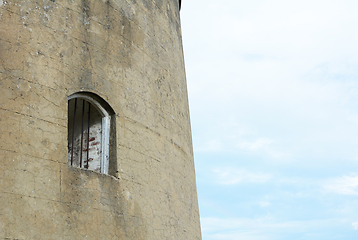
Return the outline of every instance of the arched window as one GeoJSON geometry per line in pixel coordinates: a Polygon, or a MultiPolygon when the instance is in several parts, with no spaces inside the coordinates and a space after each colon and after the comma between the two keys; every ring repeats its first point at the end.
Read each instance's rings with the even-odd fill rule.
{"type": "Polygon", "coordinates": [[[83,92],[71,94],[68,99],[68,161],[71,166],[88,169],[102,173],[108,174],[110,157],[110,139],[112,134],[113,125],[111,128],[111,118],[113,117],[114,113],[111,107],[102,98],[92,93],[83,92]]]}

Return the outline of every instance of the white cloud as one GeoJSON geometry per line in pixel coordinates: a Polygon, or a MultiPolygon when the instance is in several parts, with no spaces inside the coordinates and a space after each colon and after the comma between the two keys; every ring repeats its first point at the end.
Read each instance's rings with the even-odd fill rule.
{"type": "Polygon", "coordinates": [[[270,146],[273,141],[273,140],[265,138],[260,138],[256,140],[251,142],[247,141],[242,141],[237,144],[238,147],[242,149],[253,151],[262,150],[268,150],[270,146]]]}
{"type": "Polygon", "coordinates": [[[267,207],[271,205],[271,202],[267,201],[260,201],[259,204],[261,207],[267,207]]]}
{"type": "Polygon", "coordinates": [[[247,171],[242,169],[230,168],[224,168],[222,169],[215,169],[214,171],[214,175],[218,184],[227,185],[234,185],[242,183],[264,183],[268,181],[272,178],[269,174],[265,173],[255,173],[247,171]]]}
{"type": "MultiPolygon", "coordinates": [[[[256,209],[249,213],[231,211],[242,202],[229,203],[231,199],[216,195],[209,200],[216,203],[210,207],[203,205],[201,212],[204,216],[231,216],[227,219],[211,218],[202,218],[203,239],[249,240],[264,239],[332,239],[338,235],[346,239],[351,238],[345,229],[358,227],[355,209],[349,199],[358,194],[358,175],[325,180],[322,176],[342,174],[357,166],[358,124],[358,30],[357,0],[306,0],[298,1],[276,0],[257,0],[253,1],[235,0],[193,0],[183,6],[181,15],[194,145],[196,156],[205,167],[198,171],[199,185],[206,182],[206,189],[218,191],[228,184],[234,190],[244,184],[253,183],[265,184],[256,189],[244,190],[240,195],[257,191],[257,198],[248,200],[256,209]],[[293,221],[295,217],[311,219],[315,216],[323,217],[331,213],[330,220],[293,221]],[[272,218],[258,219],[248,217],[270,211],[272,218]],[[269,198],[261,197],[269,191],[277,191],[269,198]],[[323,192],[336,193],[327,200],[323,192]],[[292,214],[284,208],[297,210],[301,214],[292,214]],[[219,164],[226,167],[209,172],[219,164]],[[273,217],[289,219],[286,223],[273,217]],[[246,169],[235,168],[242,163],[246,169]],[[338,158],[341,167],[336,169],[338,158]],[[247,213],[248,218],[239,218],[247,213]],[[274,173],[267,173],[273,169],[274,173]]],[[[235,195],[231,201],[245,201],[235,195]]]]}
{"type": "MultiPolygon", "coordinates": [[[[190,90],[190,99],[201,99],[205,101],[223,101],[227,107],[237,104],[235,100],[249,97],[250,101],[265,101],[266,104],[274,100],[274,104],[281,100],[280,104],[304,103],[306,107],[314,106],[317,100],[321,101],[334,101],[346,94],[340,94],[341,88],[338,83],[331,87],[325,89],[322,83],[317,84],[317,80],[342,74],[356,75],[356,69],[358,49],[356,45],[358,34],[354,31],[358,17],[353,9],[357,4],[351,1],[339,1],[307,0],[294,3],[280,0],[268,1],[258,1],[254,4],[248,4],[243,1],[234,1],[225,0],[219,3],[210,0],[203,6],[199,6],[201,16],[194,21],[183,19],[183,28],[185,40],[185,31],[195,31],[196,41],[195,46],[188,54],[195,54],[194,62],[190,63],[187,67],[190,90]],[[309,79],[305,82],[301,81],[314,73],[316,83],[309,79]],[[203,33],[198,36],[198,32],[203,33]]],[[[192,47],[193,41],[183,41],[188,45],[192,47]]],[[[187,58],[189,62],[193,58],[187,58]]]]}
{"type": "MultiPolygon", "coordinates": [[[[305,0],[297,2],[259,0],[253,2],[224,0],[220,2],[208,0],[203,4],[195,0],[190,10],[196,18],[185,18],[185,6],[182,11],[183,29],[192,124],[194,135],[195,152],[223,152],[228,153],[248,151],[260,154],[270,160],[275,159],[293,162],[304,154],[310,157],[317,153],[316,159],[332,159],[342,151],[346,152],[347,158],[354,159],[358,153],[355,149],[346,146],[358,144],[356,119],[358,114],[358,84],[356,80],[358,76],[358,32],[354,31],[358,22],[358,16],[355,12],[358,2],[329,0],[305,0]],[[253,129],[255,133],[250,135],[241,135],[231,138],[235,128],[226,131],[224,127],[234,121],[241,128],[253,129]],[[186,39],[189,32],[192,39],[186,39]]],[[[307,159],[307,164],[316,162],[307,159]]]]}
{"type": "Polygon", "coordinates": [[[241,239],[246,240],[251,239],[249,240],[258,239],[270,239],[268,238],[257,238],[260,237],[266,237],[263,234],[256,230],[254,226],[262,226],[263,223],[271,221],[269,218],[262,218],[255,219],[235,218],[229,218],[225,219],[215,218],[201,218],[201,222],[203,235],[208,237],[208,239],[241,239]]]}
{"type": "Polygon", "coordinates": [[[238,148],[240,152],[244,151],[248,151],[252,153],[264,155],[267,159],[267,157],[272,158],[276,160],[283,160],[288,161],[289,157],[290,156],[286,153],[282,151],[276,150],[274,146],[272,146],[272,143],[274,143],[274,140],[267,138],[257,138],[256,140],[252,140],[252,141],[242,139],[238,139],[237,142],[236,148],[238,148]]]}
{"type": "Polygon", "coordinates": [[[341,223],[341,221],[337,219],[327,219],[295,221],[279,221],[271,217],[263,217],[259,218],[228,218],[224,219],[218,218],[201,218],[202,231],[203,235],[203,239],[215,240],[219,240],[223,239],[228,240],[268,240],[285,239],[284,236],[288,239],[298,233],[305,234],[303,233],[310,232],[317,227],[323,231],[315,236],[326,236],[325,233],[328,228],[336,227],[337,223],[341,223]]]}
{"type": "Polygon", "coordinates": [[[224,147],[222,142],[221,139],[211,139],[202,143],[196,149],[195,148],[196,152],[219,152],[224,150],[224,147]]]}
{"type": "Polygon", "coordinates": [[[354,230],[358,230],[358,222],[353,222],[352,225],[354,229],[354,230]]]}
{"type": "Polygon", "coordinates": [[[358,195],[358,176],[348,177],[350,176],[346,176],[338,178],[329,180],[324,186],[325,191],[339,194],[352,195],[358,195]]]}

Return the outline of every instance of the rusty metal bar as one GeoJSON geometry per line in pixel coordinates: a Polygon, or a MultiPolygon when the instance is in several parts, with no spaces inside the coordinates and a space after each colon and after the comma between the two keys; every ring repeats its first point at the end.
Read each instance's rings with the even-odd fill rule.
{"type": "Polygon", "coordinates": [[[81,142],[80,153],[81,151],[80,156],[80,168],[82,168],[82,161],[83,145],[83,133],[84,117],[84,111],[85,105],[85,101],[83,98],[82,111],[82,118],[81,133],[81,142]]]}
{"type": "Polygon", "coordinates": [[[72,136],[72,140],[71,155],[71,167],[73,164],[73,160],[74,150],[74,146],[75,130],[75,126],[76,114],[77,102],[77,98],[75,99],[74,108],[73,123],[72,136]]]}
{"type": "Polygon", "coordinates": [[[88,103],[88,116],[87,131],[87,162],[86,169],[90,168],[89,167],[89,146],[90,130],[90,111],[91,105],[89,101],[88,103]]]}

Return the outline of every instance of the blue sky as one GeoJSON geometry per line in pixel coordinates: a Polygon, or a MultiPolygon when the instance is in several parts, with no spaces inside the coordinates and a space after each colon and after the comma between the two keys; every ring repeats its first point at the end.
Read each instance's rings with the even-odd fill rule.
{"type": "Polygon", "coordinates": [[[202,233],[204,240],[224,239],[231,240],[317,240],[358,239],[358,1],[344,0],[303,0],[299,1],[275,0],[254,0],[250,1],[236,0],[184,0],[182,4],[181,17],[189,96],[202,233]]]}

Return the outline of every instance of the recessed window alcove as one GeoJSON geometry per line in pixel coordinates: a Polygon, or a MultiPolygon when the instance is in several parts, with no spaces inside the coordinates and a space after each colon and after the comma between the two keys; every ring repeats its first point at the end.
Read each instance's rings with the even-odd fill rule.
{"type": "Polygon", "coordinates": [[[113,110],[107,102],[94,93],[86,92],[73,93],[68,98],[68,161],[70,166],[92,170],[100,173],[113,175],[116,171],[115,154],[115,115],[113,110]]]}

